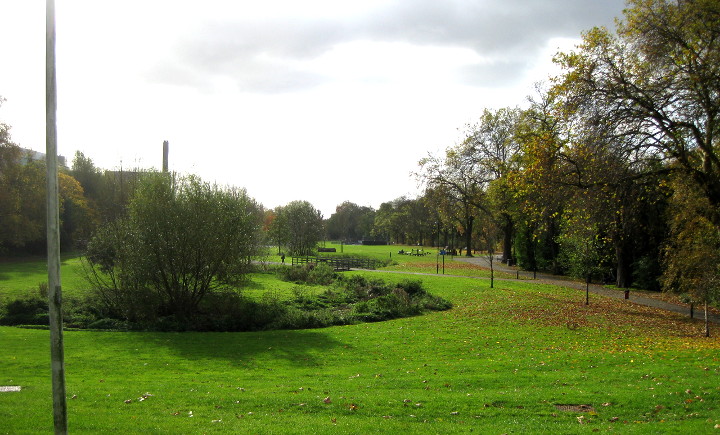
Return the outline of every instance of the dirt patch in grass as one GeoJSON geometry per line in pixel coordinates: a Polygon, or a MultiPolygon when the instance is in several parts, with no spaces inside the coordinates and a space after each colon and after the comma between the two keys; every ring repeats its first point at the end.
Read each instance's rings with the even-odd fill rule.
{"type": "Polygon", "coordinates": [[[568,412],[578,413],[595,412],[594,406],[583,404],[574,405],[562,404],[556,404],[555,406],[558,410],[568,412]]]}

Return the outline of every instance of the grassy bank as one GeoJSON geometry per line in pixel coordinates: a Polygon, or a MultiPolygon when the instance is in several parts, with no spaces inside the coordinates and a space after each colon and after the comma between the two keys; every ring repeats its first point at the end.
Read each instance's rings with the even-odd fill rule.
{"type": "MultiPolygon", "coordinates": [[[[485,282],[466,278],[424,277],[428,291],[453,301],[453,310],[386,322],[308,330],[249,333],[131,333],[74,331],[65,333],[70,430],[76,433],[122,432],[181,433],[488,433],[581,433],[588,432],[653,433],[709,432],[720,422],[720,340],[699,335],[701,325],[681,317],[618,301],[592,297],[588,308],[577,291],[522,282],[498,282],[492,291],[485,282]]],[[[0,393],[0,433],[37,433],[51,430],[48,336],[47,331],[0,328],[0,385],[21,385],[21,392],[0,393]]],[[[391,274],[381,274],[388,281],[402,278],[391,274]]]]}
{"type": "MultiPolygon", "coordinates": [[[[25,260],[12,259],[0,261],[0,301],[6,298],[16,298],[31,292],[37,292],[41,283],[47,283],[47,264],[45,258],[29,258],[25,260]]],[[[79,254],[63,254],[61,261],[61,269],[63,293],[69,296],[80,296],[89,287],[84,278],[84,274],[79,254]]]]}

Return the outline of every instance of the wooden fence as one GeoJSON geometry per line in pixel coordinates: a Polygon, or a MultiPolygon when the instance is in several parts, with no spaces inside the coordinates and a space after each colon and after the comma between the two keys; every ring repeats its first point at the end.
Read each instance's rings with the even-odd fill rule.
{"type": "Polygon", "coordinates": [[[331,266],[336,271],[344,270],[346,271],[352,268],[361,269],[376,269],[376,261],[371,259],[339,257],[314,257],[306,256],[304,257],[292,257],[292,265],[312,264],[325,263],[331,266]]]}

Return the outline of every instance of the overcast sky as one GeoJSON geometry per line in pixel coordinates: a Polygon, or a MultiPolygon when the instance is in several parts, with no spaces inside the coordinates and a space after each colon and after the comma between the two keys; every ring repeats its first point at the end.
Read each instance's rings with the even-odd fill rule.
{"type": "MultiPolygon", "coordinates": [[[[535,82],[545,79],[552,70],[552,54],[572,48],[583,31],[599,25],[614,28],[613,18],[621,16],[624,0],[217,0],[190,1],[178,0],[56,0],[58,107],[58,151],[70,161],[78,149],[103,169],[162,167],[162,140],[170,141],[170,170],[197,174],[205,180],[244,188],[268,209],[295,200],[308,200],[327,217],[345,200],[374,207],[403,195],[417,195],[417,181],[410,175],[420,158],[460,142],[466,124],[474,122],[486,107],[523,106],[535,82]]],[[[0,5],[0,95],[8,100],[0,108],[0,120],[12,126],[12,140],[24,147],[44,152],[45,144],[45,2],[38,0],[1,0],[0,5]]]]}

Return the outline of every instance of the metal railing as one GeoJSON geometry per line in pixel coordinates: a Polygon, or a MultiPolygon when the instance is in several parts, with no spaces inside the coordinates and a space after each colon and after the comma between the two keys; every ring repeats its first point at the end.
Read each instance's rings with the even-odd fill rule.
{"type": "Polygon", "coordinates": [[[335,271],[344,270],[350,270],[351,268],[358,269],[376,269],[376,261],[371,259],[343,257],[324,257],[304,256],[302,257],[292,257],[292,265],[313,264],[325,263],[331,266],[335,271]]]}

